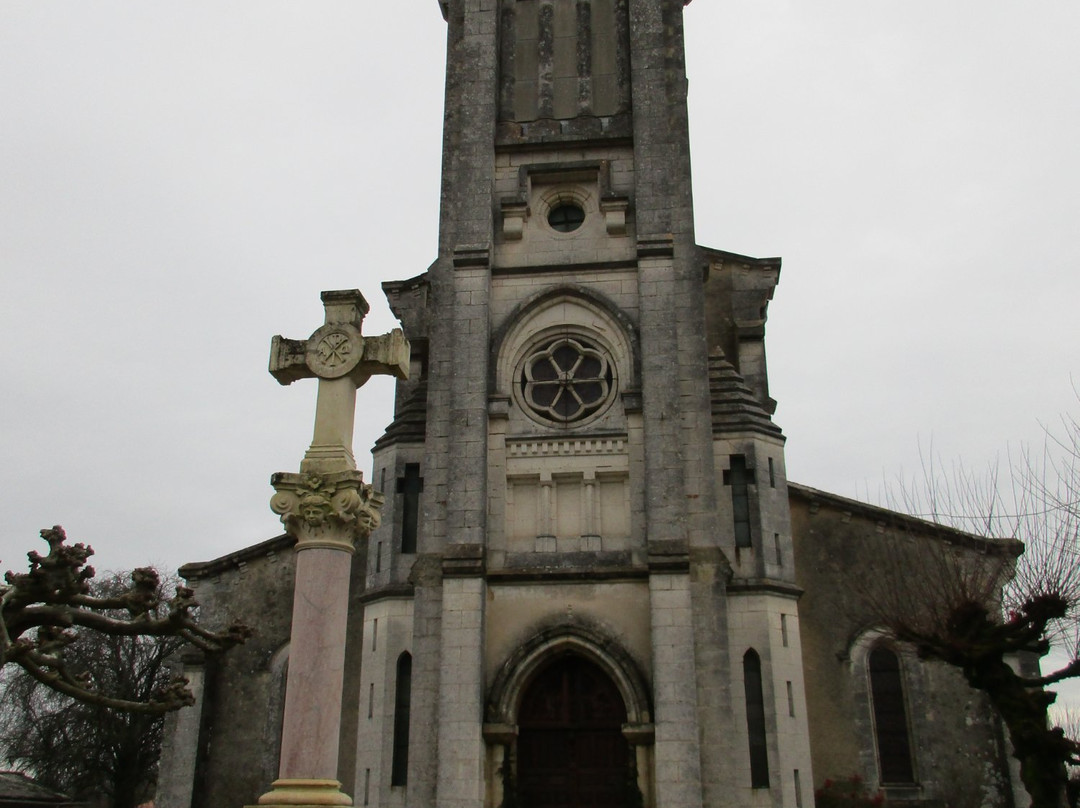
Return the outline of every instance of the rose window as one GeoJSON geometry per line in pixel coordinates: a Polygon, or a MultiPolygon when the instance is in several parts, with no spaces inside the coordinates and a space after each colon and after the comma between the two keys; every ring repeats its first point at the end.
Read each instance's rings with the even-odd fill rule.
{"type": "Polygon", "coordinates": [[[569,423],[581,420],[597,412],[610,400],[614,387],[614,375],[611,362],[605,354],[581,338],[565,336],[545,343],[525,358],[520,375],[521,392],[526,405],[542,418],[560,423],[569,423]]]}

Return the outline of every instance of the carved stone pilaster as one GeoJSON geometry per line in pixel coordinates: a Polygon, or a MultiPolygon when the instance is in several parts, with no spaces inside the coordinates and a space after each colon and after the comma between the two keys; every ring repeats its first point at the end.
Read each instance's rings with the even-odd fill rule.
{"type": "Polygon", "coordinates": [[[278,472],[272,476],[271,482],[276,492],[270,502],[271,509],[279,515],[287,533],[297,539],[297,550],[320,547],[354,552],[356,540],[369,535],[379,524],[384,496],[363,481],[363,474],[355,469],[322,474],[278,472]]]}

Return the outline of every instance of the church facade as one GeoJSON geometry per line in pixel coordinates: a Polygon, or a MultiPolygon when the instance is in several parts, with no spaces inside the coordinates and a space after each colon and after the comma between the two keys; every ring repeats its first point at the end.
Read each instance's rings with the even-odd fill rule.
{"type": "MultiPolygon", "coordinates": [[[[382,522],[353,558],[339,778],[357,806],[451,808],[808,806],[838,783],[906,805],[1014,805],[1005,741],[986,704],[952,670],[923,662],[877,633],[848,583],[876,575],[870,562],[888,542],[923,542],[960,554],[991,551],[974,537],[790,483],[784,461],[784,435],[772,419],[764,343],[766,309],[779,279],[780,263],[699,246],[694,236],[680,0],[445,0],[448,44],[442,199],[438,256],[426,273],[382,286],[412,345],[411,376],[398,382],[394,419],[375,446],[372,484],[386,495],[382,522]]],[[[259,626],[256,638],[217,661],[183,661],[200,703],[171,717],[156,804],[163,808],[252,804],[276,775],[292,587],[292,539],[282,537],[182,570],[212,616],[259,626]]]]}

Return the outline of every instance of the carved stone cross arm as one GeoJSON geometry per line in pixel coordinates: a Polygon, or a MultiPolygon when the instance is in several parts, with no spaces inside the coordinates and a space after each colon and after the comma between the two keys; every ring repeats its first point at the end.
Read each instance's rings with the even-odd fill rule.
{"type": "Polygon", "coordinates": [[[269,371],[283,386],[304,378],[318,378],[319,385],[313,441],[301,465],[301,473],[325,473],[357,468],[352,450],[356,390],[373,375],[390,375],[399,379],[408,378],[410,347],[400,328],[374,338],[362,335],[362,320],[370,308],[359,290],[324,291],[321,295],[325,310],[325,323],[306,340],[294,340],[275,335],[272,341],[269,371]]]}
{"type": "Polygon", "coordinates": [[[361,332],[364,317],[369,310],[369,305],[358,290],[324,291],[321,295],[326,313],[324,324],[305,340],[292,340],[279,335],[272,338],[269,371],[283,386],[304,378],[334,379],[348,377],[360,388],[372,375],[390,375],[402,379],[408,378],[410,347],[400,328],[376,337],[364,337],[361,332]]]}

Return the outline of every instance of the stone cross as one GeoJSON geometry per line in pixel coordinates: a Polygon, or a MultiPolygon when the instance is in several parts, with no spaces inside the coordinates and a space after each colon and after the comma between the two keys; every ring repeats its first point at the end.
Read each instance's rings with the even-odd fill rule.
{"type": "Polygon", "coordinates": [[[356,390],[373,375],[382,374],[404,379],[408,377],[410,349],[400,328],[376,337],[364,337],[361,332],[362,320],[370,309],[359,290],[323,291],[321,296],[325,310],[325,323],[306,340],[292,340],[276,335],[272,341],[269,371],[283,386],[299,379],[317,377],[319,384],[313,442],[300,466],[301,473],[310,472],[321,473],[356,468],[352,447],[356,390]]]}
{"type": "Polygon", "coordinates": [[[367,536],[378,524],[383,495],[364,482],[353,457],[352,444],[356,390],[373,374],[387,374],[407,379],[409,366],[409,346],[400,329],[377,337],[363,337],[360,327],[369,307],[358,290],[322,292],[326,322],[305,341],[273,337],[269,371],[283,386],[302,378],[317,377],[319,384],[313,441],[300,465],[300,473],[275,473],[271,481],[275,491],[270,508],[279,514],[287,532],[296,539],[296,562],[289,660],[278,780],[258,800],[260,808],[303,808],[307,806],[352,806],[352,799],[341,791],[337,771],[351,560],[357,539],[367,536]]]}

